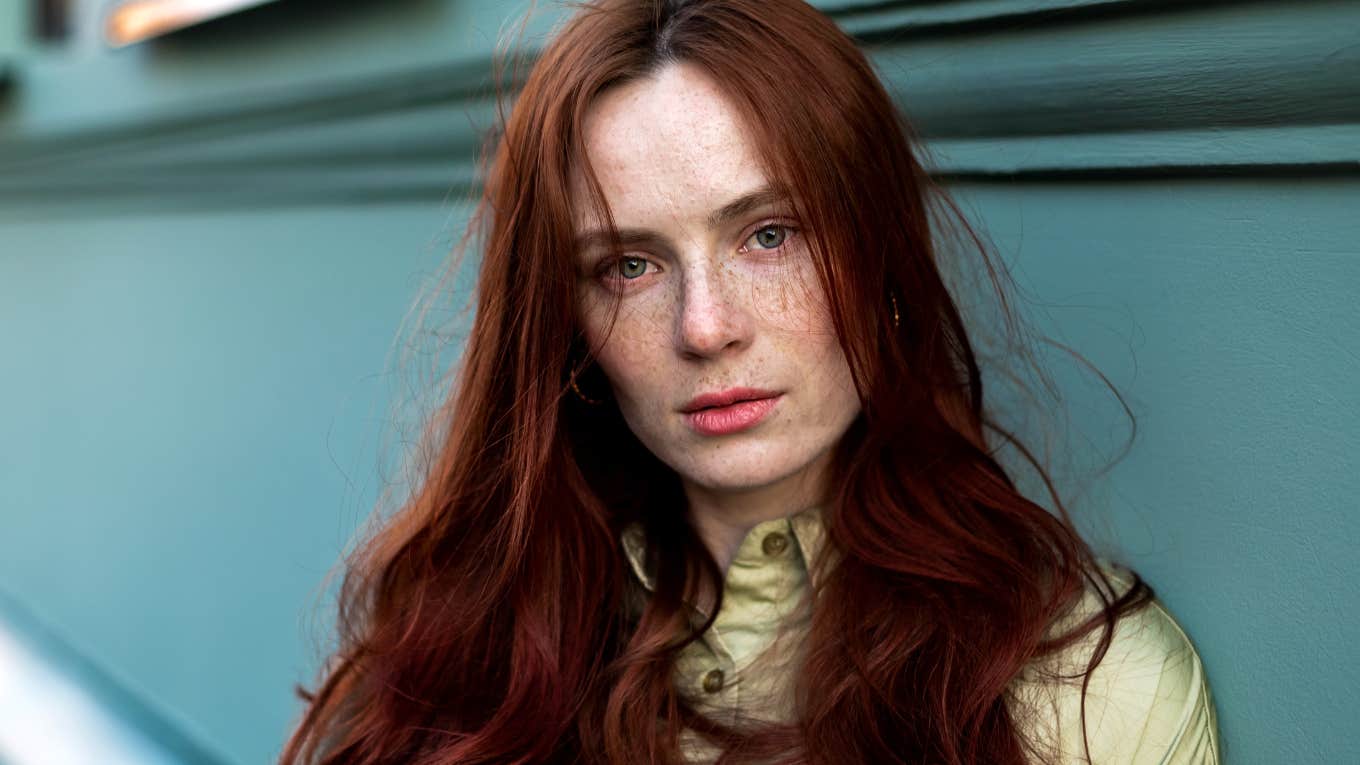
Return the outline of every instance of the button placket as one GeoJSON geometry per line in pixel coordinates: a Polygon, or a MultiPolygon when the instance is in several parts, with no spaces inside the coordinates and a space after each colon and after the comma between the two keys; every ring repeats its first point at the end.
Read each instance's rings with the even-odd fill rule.
{"type": "MultiPolygon", "coordinates": [[[[736,723],[739,710],[769,710],[774,719],[791,719],[794,712],[779,705],[788,697],[786,673],[795,673],[803,647],[801,640],[810,619],[809,587],[816,588],[808,564],[817,559],[825,538],[816,507],[808,512],[766,523],[744,540],[723,583],[724,605],[707,631],[683,650],[677,658],[672,677],[676,687],[704,714],[736,723]],[[770,635],[791,617],[794,631],[782,637],[791,642],[777,654],[765,655],[763,651],[776,647],[760,637],[768,631],[770,635]]],[[[647,592],[655,592],[646,564],[646,545],[639,526],[625,535],[624,550],[637,577],[647,592]]],[[[709,615],[690,603],[690,616],[702,623],[709,615]]]]}
{"type": "Polygon", "coordinates": [[[734,663],[713,630],[702,634],[700,640],[683,649],[675,668],[676,680],[689,688],[695,703],[716,713],[725,709],[733,703],[733,691],[738,682],[734,663]]]}
{"type": "Polygon", "coordinates": [[[725,674],[721,668],[714,668],[705,673],[702,679],[701,686],[704,691],[710,695],[715,694],[722,690],[724,686],[725,674]]]}
{"type": "Polygon", "coordinates": [[[781,532],[771,532],[764,537],[761,547],[764,554],[770,557],[776,557],[784,553],[787,549],[789,545],[789,541],[786,535],[781,532]]]}

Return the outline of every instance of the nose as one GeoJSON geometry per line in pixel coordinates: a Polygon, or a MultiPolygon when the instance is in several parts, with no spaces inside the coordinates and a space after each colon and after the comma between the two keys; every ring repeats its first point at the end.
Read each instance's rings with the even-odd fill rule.
{"type": "Polygon", "coordinates": [[[724,266],[708,262],[696,266],[688,271],[683,283],[678,319],[679,348],[682,355],[694,359],[715,357],[749,345],[753,328],[750,306],[746,305],[736,280],[729,277],[724,266]]]}

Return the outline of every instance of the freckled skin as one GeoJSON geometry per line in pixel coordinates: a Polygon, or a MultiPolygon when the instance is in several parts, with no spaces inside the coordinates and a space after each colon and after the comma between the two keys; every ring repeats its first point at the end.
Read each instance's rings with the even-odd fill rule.
{"type": "MultiPolygon", "coordinates": [[[[691,64],[679,63],[602,93],[587,112],[584,128],[585,146],[618,227],[655,229],[667,245],[631,247],[625,257],[642,259],[611,266],[598,278],[594,271],[604,252],[588,251],[579,255],[585,266],[576,309],[626,422],[642,443],[680,476],[696,526],[724,570],[747,530],[760,521],[789,515],[824,499],[831,450],[861,410],[846,359],[837,340],[816,278],[802,225],[777,207],[754,210],[720,229],[710,230],[705,219],[724,204],[765,184],[767,180],[736,111],[706,73],[691,64]],[[736,434],[704,436],[691,429],[679,409],[696,395],[742,385],[784,392],[776,409],[754,428],[736,434]],[[622,294],[618,321],[607,339],[603,338],[613,293],[622,294]]],[[[599,228],[600,222],[577,210],[576,231],[599,228]]],[[[584,182],[579,174],[574,179],[577,199],[584,198],[584,182]]],[[[767,108],[779,109],[780,99],[773,93],[767,108]]],[[[627,455],[620,455],[620,469],[627,469],[627,455]]]]}

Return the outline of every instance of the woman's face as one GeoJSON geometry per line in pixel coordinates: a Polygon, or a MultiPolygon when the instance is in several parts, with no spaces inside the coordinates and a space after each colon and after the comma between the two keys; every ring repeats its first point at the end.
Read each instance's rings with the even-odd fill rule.
{"type": "MultiPolygon", "coordinates": [[[[604,246],[586,235],[603,225],[577,209],[578,314],[625,421],[643,444],[678,473],[691,497],[698,491],[713,496],[820,479],[832,449],[860,411],[858,398],[815,274],[804,230],[775,199],[758,198],[767,180],[737,115],[705,72],[687,64],[671,64],[649,77],[606,90],[592,105],[584,125],[585,147],[625,243],[624,257],[607,264],[604,246]],[[692,416],[684,412],[695,397],[742,387],[774,392],[773,399],[692,416]],[[604,339],[612,297],[620,298],[618,322],[604,339]]],[[[575,199],[584,199],[584,180],[573,178],[575,199]]],[[[780,109],[778,94],[772,92],[766,108],[780,109]]]]}

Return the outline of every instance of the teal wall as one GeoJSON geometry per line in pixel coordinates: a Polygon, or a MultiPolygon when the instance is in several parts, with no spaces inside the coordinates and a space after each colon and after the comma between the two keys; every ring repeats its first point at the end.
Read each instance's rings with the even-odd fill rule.
{"type": "Polygon", "coordinates": [[[295,708],[291,685],[309,661],[305,610],[319,602],[321,578],[375,498],[381,476],[374,470],[385,400],[398,391],[384,362],[411,295],[442,252],[443,213],[438,202],[116,217],[0,224],[0,343],[6,363],[0,472],[0,586],[110,671],[232,762],[262,762],[271,757],[295,708]]]}
{"type": "MultiPolygon", "coordinates": [[[[1139,422],[1133,451],[1080,503],[1083,524],[1099,539],[1116,539],[1123,554],[1151,583],[1197,644],[1216,695],[1227,763],[1352,762],[1353,742],[1337,732],[1352,728],[1360,690],[1357,565],[1360,432],[1360,316],[1356,296],[1360,281],[1360,186],[1353,178],[1244,178],[963,183],[957,191],[976,204],[1001,249],[1012,253],[1018,277],[1040,305],[1028,306],[1040,325],[1085,355],[1124,392],[1139,422]]],[[[1078,449],[1088,440],[1095,447],[1084,463],[1097,464],[1115,454],[1128,435],[1116,406],[1093,378],[1070,360],[1052,353],[1080,437],[1071,439],[1078,449]]]]}
{"type": "MultiPolygon", "coordinates": [[[[315,668],[315,639],[325,639],[322,579],[392,476],[381,470],[393,398],[404,394],[394,356],[405,312],[462,230],[479,128],[487,125],[486,64],[498,33],[525,3],[425,0],[379,3],[285,1],[153,43],[108,52],[86,22],[64,47],[24,44],[18,3],[0,11],[0,47],[13,77],[0,98],[0,516],[0,592],[143,705],[134,724],[172,728],[196,744],[202,761],[251,764],[273,758],[298,709],[290,688],[315,668]]],[[[1106,476],[1090,475],[1129,435],[1117,404],[1072,360],[1049,354],[1070,413],[1071,487],[1084,529],[1139,568],[1195,638],[1215,691],[1231,763],[1344,762],[1352,755],[1346,731],[1360,702],[1357,638],[1360,465],[1360,213],[1360,5],[1344,2],[1160,4],[1119,0],[957,0],[934,3],[822,1],[861,40],[928,139],[935,166],[1016,273],[1031,321],[1088,358],[1125,393],[1139,423],[1133,450],[1106,476]]],[[[533,41],[556,17],[551,5],[528,32],[533,41]]],[[[80,0],[78,20],[94,18],[102,2],[80,0]]]]}

